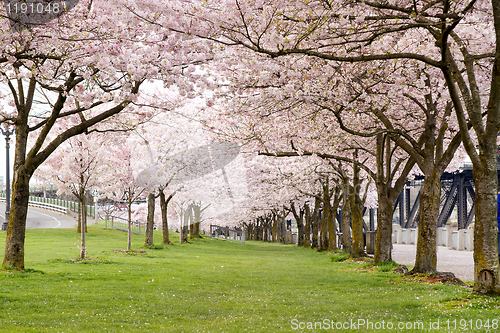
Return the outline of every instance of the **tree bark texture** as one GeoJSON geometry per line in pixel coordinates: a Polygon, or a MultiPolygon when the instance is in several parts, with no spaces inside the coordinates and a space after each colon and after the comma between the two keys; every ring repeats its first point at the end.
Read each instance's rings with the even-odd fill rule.
{"type": "MultiPolygon", "coordinates": [[[[363,228],[363,213],[362,215],[363,205],[360,191],[361,187],[360,170],[358,164],[353,164],[353,186],[347,186],[348,191],[348,196],[351,214],[352,242],[351,256],[355,258],[359,257],[366,256],[364,249],[363,228]]],[[[358,155],[357,149],[354,153],[354,160],[357,160],[358,155]]]]}
{"type": "MultiPolygon", "coordinates": [[[[382,134],[377,135],[377,151],[376,155],[377,161],[377,170],[375,176],[375,181],[377,189],[378,208],[377,215],[377,230],[374,255],[374,263],[387,262],[392,262],[392,229],[393,211],[395,203],[399,195],[404,188],[407,176],[415,164],[415,159],[412,157],[406,161],[406,165],[399,175],[396,181],[394,181],[393,165],[392,161],[393,151],[390,136],[382,134]]],[[[394,169],[398,168],[399,163],[396,163],[394,169]]]]}
{"type": "Polygon", "coordinates": [[[377,188],[378,196],[377,227],[376,242],[375,246],[374,259],[375,263],[386,262],[392,262],[392,233],[393,205],[389,199],[386,186],[382,186],[377,188]]]}
{"type": "Polygon", "coordinates": [[[200,233],[201,215],[202,209],[201,211],[201,206],[198,204],[193,204],[191,205],[192,211],[192,227],[191,225],[192,230],[192,234],[191,239],[196,238],[200,238],[200,233]]]}
{"type": "Polygon", "coordinates": [[[311,246],[311,226],[312,216],[309,205],[306,203],[304,207],[305,211],[305,218],[306,222],[305,226],[304,243],[304,247],[306,248],[310,248],[311,246]]]}
{"type": "Polygon", "coordinates": [[[484,163],[485,166],[483,170],[476,170],[475,168],[473,173],[475,189],[475,214],[474,241],[474,291],[481,294],[500,294],[499,260],[498,255],[497,222],[495,215],[490,212],[497,211],[497,184],[496,179],[497,175],[496,164],[490,163],[484,163]]]}
{"type": "Polygon", "coordinates": [[[80,223],[81,227],[81,242],[80,255],[80,259],[85,259],[86,253],[86,241],[87,223],[86,204],[86,200],[84,191],[81,191],[84,193],[80,193],[79,201],[80,201],[79,205],[80,207],[81,215],[81,219],[80,223]]]}
{"type": "Polygon", "coordinates": [[[320,226],[320,245],[318,249],[320,251],[327,251],[329,246],[328,237],[329,237],[328,233],[331,229],[330,225],[333,224],[331,217],[331,205],[330,201],[331,197],[330,195],[328,185],[323,190],[323,196],[322,200],[323,206],[323,213],[321,217],[320,226]]]}
{"type": "Polygon", "coordinates": [[[319,244],[319,215],[319,211],[321,203],[321,200],[317,197],[315,197],[315,205],[312,217],[312,239],[311,248],[318,248],[319,244]]]}
{"type": "Polygon", "coordinates": [[[77,233],[81,233],[82,228],[81,230],[82,222],[81,224],[83,214],[82,211],[82,207],[80,199],[78,199],[78,212],[77,229],[77,233]]]}
{"type": "Polygon", "coordinates": [[[298,235],[297,245],[299,246],[303,246],[304,244],[304,211],[302,208],[299,213],[297,211],[294,204],[292,202],[291,209],[292,213],[297,223],[298,235]]]}
{"type": "Polygon", "coordinates": [[[279,237],[279,227],[278,222],[279,224],[277,213],[273,211],[271,219],[272,223],[272,241],[274,242],[278,242],[280,238],[279,237]]]}
{"type": "Polygon", "coordinates": [[[29,186],[30,176],[26,174],[23,167],[14,170],[12,189],[11,206],[6,236],[5,252],[2,266],[24,271],[24,250],[26,221],[28,208],[29,194],[29,186]]]}
{"type": "Polygon", "coordinates": [[[131,249],[131,228],[132,220],[131,222],[132,216],[131,218],[132,210],[131,212],[132,200],[132,195],[129,189],[128,208],[128,221],[127,240],[127,251],[130,251],[131,249]]]}
{"type": "Polygon", "coordinates": [[[343,252],[346,253],[351,253],[352,248],[351,235],[351,228],[350,224],[351,218],[349,203],[346,199],[347,195],[345,195],[344,198],[344,202],[342,212],[342,242],[343,252]]]}
{"type": "Polygon", "coordinates": [[[269,235],[269,228],[267,220],[265,223],[264,234],[264,241],[266,242],[270,242],[271,240],[271,235],[269,235]]]}
{"type": "Polygon", "coordinates": [[[337,186],[334,193],[333,198],[333,203],[330,207],[328,213],[328,251],[333,251],[337,249],[337,245],[336,238],[337,238],[336,231],[336,212],[337,212],[341,197],[340,195],[341,187],[337,186]]]}
{"type": "Polygon", "coordinates": [[[162,228],[163,244],[170,245],[172,245],[172,243],[169,239],[168,214],[167,216],[168,210],[167,212],[168,202],[164,193],[161,189],[159,194],[160,200],[160,205],[162,220],[162,228]]]}
{"type": "Polygon", "coordinates": [[[363,231],[363,223],[362,208],[360,204],[356,199],[357,193],[352,193],[354,194],[349,195],[350,199],[351,218],[352,230],[352,241],[351,256],[355,258],[361,257],[366,255],[364,250],[363,231]]]}
{"type": "Polygon", "coordinates": [[[145,242],[144,246],[153,246],[153,237],[154,225],[155,203],[155,193],[149,193],[148,196],[148,208],[147,221],[145,233],[145,242]]]}
{"type": "Polygon", "coordinates": [[[418,235],[415,265],[411,273],[430,273],[436,271],[437,259],[437,247],[436,243],[437,223],[439,214],[441,190],[441,185],[440,178],[441,174],[435,171],[431,174],[426,174],[423,184],[420,190],[420,203],[419,210],[418,235]]]}
{"type": "Polygon", "coordinates": [[[287,232],[286,226],[286,222],[285,220],[286,216],[285,212],[282,212],[277,215],[279,220],[281,233],[281,241],[284,245],[285,244],[287,243],[286,236],[286,230],[287,232]]]}

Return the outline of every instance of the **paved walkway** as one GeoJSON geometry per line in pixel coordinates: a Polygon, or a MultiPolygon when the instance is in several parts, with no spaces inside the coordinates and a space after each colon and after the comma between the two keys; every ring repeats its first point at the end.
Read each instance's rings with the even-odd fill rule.
{"type": "MultiPolygon", "coordinates": [[[[450,250],[446,247],[439,246],[437,256],[437,270],[441,272],[451,272],[455,274],[455,276],[463,281],[474,281],[474,272],[473,251],[462,251],[450,250]]],[[[399,264],[408,265],[414,265],[415,261],[416,249],[416,245],[411,245],[393,244],[392,259],[399,264]]]]}
{"type": "MultiPolygon", "coordinates": [[[[33,207],[29,207],[26,225],[26,229],[45,228],[73,228],[78,222],[71,216],[58,213],[38,208],[33,207]]],[[[0,225],[4,223],[5,218],[4,216],[5,208],[5,204],[0,202],[0,225]]],[[[92,223],[92,219],[89,219],[88,223],[92,223]]]]}

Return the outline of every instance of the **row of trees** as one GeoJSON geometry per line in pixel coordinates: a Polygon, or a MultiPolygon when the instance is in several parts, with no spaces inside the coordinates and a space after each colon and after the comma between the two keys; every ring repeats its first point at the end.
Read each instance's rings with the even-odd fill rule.
{"type": "MultiPolygon", "coordinates": [[[[115,209],[120,206],[126,206],[125,215],[128,222],[128,235],[127,250],[131,250],[131,227],[133,221],[145,223],[145,246],[153,246],[153,230],[155,225],[161,225],[163,230],[163,244],[172,244],[169,237],[169,219],[174,218],[178,228],[183,234],[180,241],[187,241],[188,230],[191,225],[190,238],[199,237],[202,215],[213,205],[219,212],[226,208],[220,206],[225,205],[227,185],[217,172],[236,157],[239,148],[233,144],[212,142],[211,144],[188,148],[207,140],[205,135],[201,132],[199,123],[186,119],[187,115],[178,110],[177,115],[157,115],[147,122],[132,130],[120,133],[95,133],[73,137],[60,146],[37,170],[35,175],[38,181],[57,186],[59,194],[69,194],[77,198],[80,208],[79,215],[78,232],[86,228],[86,215],[85,208],[91,191],[99,193],[96,198],[101,200],[103,204],[102,213],[108,216],[123,216],[124,211],[115,209]],[[173,128],[163,125],[173,120],[180,126],[173,128]],[[168,211],[167,206],[173,200],[175,210],[168,211]],[[138,206],[136,202],[147,202],[138,206]],[[160,209],[155,209],[158,201],[160,209]],[[205,164],[199,160],[205,159],[205,164]]],[[[81,258],[85,258],[85,233],[82,231],[81,258]]]]}
{"type": "MultiPolygon", "coordinates": [[[[436,269],[436,227],[440,198],[440,176],[450,165],[461,142],[473,164],[476,195],[474,247],[475,275],[474,291],[482,293],[499,293],[500,281],[496,236],[497,153],[497,134],[500,130],[499,77],[497,64],[500,9],[495,1],[329,1],[276,3],[264,1],[253,3],[234,1],[232,6],[215,0],[204,5],[203,19],[190,18],[184,23],[201,25],[196,34],[228,46],[227,60],[217,68],[232,84],[232,89],[224,89],[221,93],[238,103],[227,109],[233,119],[236,105],[245,123],[244,133],[255,138],[262,149],[280,156],[315,154],[324,158],[348,161],[362,168],[370,158],[358,152],[370,153],[373,167],[365,169],[377,186],[379,209],[376,260],[388,260],[390,238],[384,232],[390,231],[392,220],[387,219],[401,186],[398,178],[416,165],[425,178],[421,191],[419,230],[416,261],[414,272],[430,272],[436,269]],[[408,156],[404,162],[396,162],[397,155],[408,156]],[[333,134],[338,138],[325,142],[320,139],[331,138],[333,134]]],[[[186,11],[194,10],[187,5],[186,11]]]]}
{"type": "Polygon", "coordinates": [[[250,202],[253,203],[250,214],[244,216],[251,221],[241,222],[246,229],[250,230],[248,238],[252,239],[270,241],[283,241],[285,230],[285,219],[293,218],[296,222],[298,231],[297,240],[298,246],[303,246],[307,248],[315,248],[321,251],[332,251],[337,250],[337,231],[342,231],[341,243],[344,252],[349,253],[354,257],[365,256],[363,236],[363,210],[366,205],[375,206],[375,195],[372,182],[364,181],[366,176],[360,176],[360,170],[354,168],[356,172],[354,177],[350,178],[348,174],[348,168],[338,167],[333,167],[318,157],[307,158],[301,157],[294,157],[283,161],[279,159],[268,163],[261,157],[252,162],[259,162],[260,168],[251,173],[249,183],[250,202]],[[258,202],[258,197],[265,197],[266,201],[259,207],[254,204],[258,202]],[[337,215],[342,208],[342,215],[337,215]]]}
{"type": "MultiPolygon", "coordinates": [[[[393,206],[409,174],[417,170],[425,176],[421,192],[419,230],[415,272],[428,272],[436,270],[436,226],[440,197],[440,177],[445,170],[456,168],[461,143],[473,163],[476,194],[474,247],[475,273],[474,291],[482,293],[500,293],[500,280],[495,221],[497,184],[496,148],[500,122],[498,54],[500,50],[500,8],[496,1],[383,1],[319,0],[314,2],[298,0],[284,2],[200,1],[122,2],[82,1],[68,13],[44,26],[19,31],[10,30],[6,22],[0,63],[3,83],[10,89],[3,100],[11,102],[2,109],[1,122],[16,126],[16,146],[12,206],[3,265],[24,269],[24,237],[28,183],[34,172],[63,142],[78,134],[130,129],[131,124],[144,121],[152,116],[151,107],[159,113],[173,108],[167,98],[151,93],[140,95],[147,81],[160,80],[167,86],[175,86],[179,96],[203,95],[206,100],[206,124],[220,135],[244,143],[247,150],[277,157],[297,158],[291,170],[284,170],[281,183],[298,173],[309,181],[296,186],[277,186],[276,201],[254,197],[253,191],[235,202],[242,220],[283,206],[283,199],[304,208],[304,196],[312,194],[315,202],[325,201],[323,192],[333,205],[332,189],[342,185],[341,206],[349,206],[353,222],[351,254],[360,255],[360,208],[368,182],[373,184],[379,210],[375,260],[389,262],[393,206]],[[323,183],[298,171],[312,168],[322,174],[323,183]],[[328,184],[328,191],[318,191],[315,186],[328,184]],[[38,108],[37,100],[44,100],[43,108],[38,108]],[[309,155],[314,162],[302,161],[309,155]]],[[[248,168],[248,179],[252,180],[252,168],[248,168]]]]}
{"type": "Polygon", "coordinates": [[[328,159],[354,164],[350,175],[354,179],[355,168],[363,169],[373,180],[377,188],[379,209],[376,259],[384,261],[390,260],[391,209],[408,173],[415,167],[425,176],[421,196],[417,259],[414,272],[430,272],[436,269],[436,224],[440,198],[440,176],[451,164],[461,143],[472,161],[476,186],[475,269],[475,291],[483,293],[498,293],[500,284],[495,221],[497,180],[496,157],[497,134],[500,128],[496,60],[499,10],[495,2],[483,1],[380,1],[358,2],[345,0],[308,2],[296,1],[279,4],[267,2],[214,1],[180,3],[183,13],[190,13],[174,23],[165,16],[149,16],[147,20],[167,30],[182,31],[224,45],[224,52],[214,60],[213,72],[218,74],[221,85],[219,110],[228,114],[226,124],[239,139],[254,141],[255,149],[277,156],[316,155],[328,159]]]}
{"type": "Polygon", "coordinates": [[[128,10],[126,1],[80,1],[76,6],[63,15],[43,25],[30,26],[21,21],[14,26],[8,16],[4,15],[0,22],[2,31],[0,58],[0,82],[6,89],[2,90],[0,121],[3,126],[15,127],[15,152],[11,207],[7,232],[3,266],[24,270],[24,251],[25,231],[29,192],[29,183],[35,172],[61,145],[77,135],[96,132],[123,131],[150,118],[153,114],[151,110],[144,108],[141,96],[141,87],[154,80],[160,79],[167,86],[176,85],[185,96],[191,92],[196,75],[184,69],[206,59],[205,55],[188,46],[189,40],[175,33],[171,33],[159,36],[149,29],[149,25],[128,10]]]}

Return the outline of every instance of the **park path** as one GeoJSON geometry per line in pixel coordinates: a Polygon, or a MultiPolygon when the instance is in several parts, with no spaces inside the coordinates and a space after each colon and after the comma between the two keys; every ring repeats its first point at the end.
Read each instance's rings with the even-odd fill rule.
{"type": "MultiPolygon", "coordinates": [[[[64,215],[54,212],[38,208],[33,207],[29,207],[27,220],[26,227],[27,229],[44,228],[73,228],[78,223],[73,217],[68,215],[64,215]]],[[[0,224],[4,222],[5,204],[1,203],[0,206],[0,224]]]]}
{"type": "MultiPolygon", "coordinates": [[[[461,251],[451,250],[446,247],[438,246],[437,261],[437,270],[441,272],[451,272],[455,274],[455,276],[463,281],[474,281],[474,272],[473,251],[461,251]]],[[[393,244],[392,259],[399,264],[408,265],[414,265],[415,261],[416,249],[416,245],[411,245],[393,244]]]]}

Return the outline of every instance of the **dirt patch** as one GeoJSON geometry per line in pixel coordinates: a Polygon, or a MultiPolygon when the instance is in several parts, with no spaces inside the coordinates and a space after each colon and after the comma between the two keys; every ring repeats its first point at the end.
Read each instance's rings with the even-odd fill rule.
{"type": "Polygon", "coordinates": [[[368,267],[363,267],[355,270],[359,271],[369,271],[374,272],[375,270],[375,266],[366,266],[368,267]]]}
{"type": "Polygon", "coordinates": [[[74,262],[78,262],[89,261],[95,261],[100,259],[98,258],[87,258],[83,259],[75,259],[74,262]]]}
{"type": "Polygon", "coordinates": [[[362,257],[354,258],[350,258],[346,261],[361,263],[373,264],[374,263],[374,259],[372,257],[364,256],[362,257]]]}
{"type": "Polygon", "coordinates": [[[444,284],[461,286],[468,287],[469,285],[464,282],[456,277],[453,273],[449,272],[437,272],[430,274],[427,279],[430,283],[437,283],[439,282],[444,284]]]}
{"type": "Polygon", "coordinates": [[[399,274],[405,274],[409,272],[409,270],[406,265],[401,265],[397,267],[392,271],[399,274]]]}
{"type": "Polygon", "coordinates": [[[137,251],[129,250],[131,251],[121,250],[113,250],[113,252],[126,253],[146,253],[146,251],[140,250],[142,251],[137,251]]]}
{"type": "MultiPolygon", "coordinates": [[[[403,274],[401,278],[403,281],[407,281],[423,283],[435,284],[440,283],[449,285],[453,285],[467,287],[472,287],[456,277],[453,273],[449,272],[436,272],[429,274],[414,274],[408,271],[406,267],[399,266],[393,271],[397,273],[403,274]]],[[[395,282],[392,279],[391,282],[395,282]]]]}

